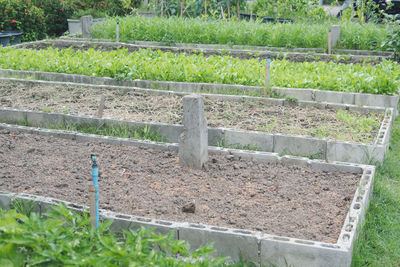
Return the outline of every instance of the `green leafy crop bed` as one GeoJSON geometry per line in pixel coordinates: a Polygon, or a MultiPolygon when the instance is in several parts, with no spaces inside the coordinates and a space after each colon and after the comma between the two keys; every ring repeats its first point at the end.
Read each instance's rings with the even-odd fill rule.
{"type": "MultiPolygon", "coordinates": [[[[286,47],[292,48],[296,47],[311,48],[327,48],[327,35],[332,23],[330,22],[315,24],[301,22],[297,23],[275,24],[269,24],[252,21],[253,22],[241,21],[208,20],[196,18],[160,18],[158,17],[148,18],[137,16],[129,16],[120,19],[120,41],[134,40],[149,41],[156,41],[168,43],[189,43],[212,44],[245,45],[259,46],[286,47]]],[[[353,22],[343,22],[341,25],[341,38],[338,45],[339,48],[353,49],[372,50],[381,49],[381,45],[388,36],[388,31],[384,26],[370,23],[366,24],[361,24],[353,22]]],[[[93,38],[100,38],[115,39],[116,20],[112,18],[94,27],[93,38]]]]}
{"type": "MultiPolygon", "coordinates": [[[[40,71],[89,75],[94,76],[110,77],[120,79],[139,79],[169,81],[196,82],[234,84],[260,86],[264,85],[264,76],[265,62],[254,59],[248,60],[243,60],[227,56],[213,56],[205,57],[201,54],[194,55],[165,53],[148,49],[130,53],[123,49],[114,51],[104,52],[91,49],[84,51],[75,51],[71,49],[61,50],[51,48],[37,51],[26,49],[0,48],[0,68],[6,69],[40,71]]],[[[277,60],[272,62],[271,69],[271,85],[276,86],[294,88],[310,88],[326,90],[349,92],[358,92],[378,94],[396,94],[400,83],[400,66],[390,61],[384,61],[375,66],[355,64],[341,64],[321,62],[290,62],[286,60],[277,60]]]]}

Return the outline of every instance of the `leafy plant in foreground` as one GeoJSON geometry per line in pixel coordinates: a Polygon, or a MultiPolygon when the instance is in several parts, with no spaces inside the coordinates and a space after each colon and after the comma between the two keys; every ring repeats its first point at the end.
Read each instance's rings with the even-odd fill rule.
{"type": "Polygon", "coordinates": [[[130,230],[123,231],[122,236],[118,237],[108,230],[113,221],[106,221],[100,224],[99,231],[90,226],[90,219],[87,213],[80,215],[67,209],[63,203],[45,214],[46,220],[36,213],[31,213],[29,217],[12,210],[6,211],[0,210],[0,265],[5,266],[23,266],[28,265],[51,266],[161,266],[223,266],[226,259],[222,258],[211,259],[207,256],[213,251],[210,246],[202,247],[193,252],[189,252],[189,246],[185,241],[174,240],[172,232],[168,235],[158,235],[148,229],[142,228],[136,231],[130,230]]]}

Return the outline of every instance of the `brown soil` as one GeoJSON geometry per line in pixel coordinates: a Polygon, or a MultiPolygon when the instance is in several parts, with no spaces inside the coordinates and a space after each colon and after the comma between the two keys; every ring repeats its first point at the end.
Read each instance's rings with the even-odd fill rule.
{"type": "MultiPolygon", "coordinates": [[[[212,127],[220,127],[276,133],[305,135],[320,138],[368,143],[372,142],[375,138],[384,114],[380,113],[363,114],[354,112],[342,111],[346,116],[342,119],[335,110],[324,109],[269,105],[259,101],[245,101],[241,102],[224,100],[217,100],[205,98],[205,107],[208,125],[212,127]],[[371,127],[365,125],[369,123],[371,127]]],[[[34,84],[29,85],[25,83],[0,81],[0,106],[49,112],[54,112],[87,115],[96,115],[101,94],[107,94],[106,105],[104,112],[105,117],[135,121],[158,122],[178,124],[182,124],[182,101],[180,96],[159,96],[127,91],[86,88],[81,86],[52,85],[34,84]]]]}
{"type": "Polygon", "coordinates": [[[88,205],[87,189],[91,182],[91,169],[90,154],[95,152],[98,156],[100,175],[100,207],[122,213],[176,221],[183,221],[235,228],[261,231],[265,233],[335,243],[340,231],[359,180],[361,175],[334,172],[319,171],[297,166],[284,166],[280,164],[268,164],[236,158],[231,155],[225,156],[211,156],[204,170],[195,170],[179,167],[177,154],[152,150],[82,142],[27,134],[17,134],[2,130],[0,134],[0,190],[41,195],[88,205]]]}
{"type": "Polygon", "coordinates": [[[172,47],[165,46],[161,47],[151,47],[144,45],[132,45],[108,43],[101,43],[82,41],[55,40],[55,41],[40,42],[33,44],[29,43],[20,45],[20,47],[39,50],[46,49],[50,47],[54,48],[63,49],[71,48],[75,50],[83,50],[94,49],[104,51],[110,51],[124,48],[130,52],[134,52],[140,49],[155,49],[164,52],[196,54],[201,52],[204,56],[219,55],[230,55],[237,58],[244,59],[251,59],[253,58],[261,60],[268,58],[279,60],[285,59],[295,62],[310,62],[319,61],[340,63],[349,64],[362,64],[367,63],[373,65],[379,64],[385,57],[374,56],[366,57],[354,55],[332,55],[320,53],[315,56],[311,53],[275,52],[271,51],[267,52],[263,51],[253,51],[229,50],[207,49],[172,47]]]}

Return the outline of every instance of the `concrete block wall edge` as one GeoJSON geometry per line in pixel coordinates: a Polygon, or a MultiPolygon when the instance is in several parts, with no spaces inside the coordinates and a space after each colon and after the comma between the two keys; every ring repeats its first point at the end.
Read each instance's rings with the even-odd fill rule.
{"type": "MultiPolygon", "coordinates": [[[[73,74],[69,74],[50,72],[24,71],[18,71],[7,69],[0,69],[0,77],[9,76],[13,76],[16,74],[23,74],[22,77],[28,77],[31,75],[42,75],[41,79],[46,80],[58,80],[62,81],[67,82],[68,77],[71,77],[72,79],[77,78],[89,77],[91,80],[91,84],[99,84],[98,81],[101,81],[100,84],[107,84],[106,80],[107,81],[112,81],[116,80],[111,78],[105,77],[94,77],[82,75],[73,74]]],[[[313,95],[317,92],[321,94],[335,93],[339,95],[347,94],[364,95],[359,93],[352,93],[338,92],[318,90],[314,89],[302,88],[283,88],[273,87],[277,90],[285,93],[293,91],[295,94],[295,98],[302,91],[313,95]]],[[[239,88],[242,88],[247,91],[252,91],[257,90],[262,87],[256,86],[249,86],[235,85],[239,88]]],[[[203,84],[209,86],[217,86],[222,87],[227,86],[231,86],[233,85],[217,84],[203,84]]],[[[171,82],[170,86],[174,87],[182,84],[181,82],[171,82]]],[[[299,100],[312,101],[316,100],[309,97],[305,96],[300,98],[307,98],[299,100]]],[[[147,81],[152,84],[163,83],[163,81],[147,81]]],[[[389,97],[390,100],[394,96],[378,95],[383,98],[389,97]]],[[[198,85],[196,83],[190,83],[190,87],[198,85]]],[[[189,90],[189,92],[193,92],[197,90],[189,90]]],[[[117,82],[114,86],[118,86],[117,82]]],[[[82,81],[78,82],[82,84],[82,81]]],[[[134,83],[131,85],[135,85],[134,83]]],[[[398,96],[397,99],[398,102],[398,96]]]]}
{"type": "MultiPolygon", "coordinates": [[[[65,122],[66,118],[74,120],[79,120],[80,118],[89,119],[99,119],[94,117],[90,116],[70,115],[55,113],[54,114],[58,116],[63,116],[65,122]]],[[[99,140],[100,136],[92,135],[87,135],[71,132],[71,134],[75,134],[77,140],[83,140],[90,141],[90,136],[94,138],[99,140]]],[[[150,142],[146,142],[138,140],[138,144],[143,145],[149,147],[159,147],[163,150],[168,150],[167,146],[163,143],[159,143],[151,145],[147,144],[150,142]]],[[[355,143],[334,141],[328,141],[327,144],[335,144],[337,143],[350,144],[362,147],[371,147],[367,145],[355,143]]],[[[382,161],[383,157],[381,149],[379,145],[375,145],[375,149],[379,149],[379,153],[377,159],[378,161],[382,161]]],[[[57,130],[52,131],[57,135],[63,135],[64,137],[68,137],[68,132],[57,130]]],[[[118,139],[113,139],[114,143],[123,142],[125,144],[128,142],[133,142],[133,139],[128,141],[124,139],[120,139],[116,138],[118,139]]],[[[32,111],[25,111],[31,113],[44,114],[47,116],[51,116],[52,113],[48,113],[32,111]]],[[[47,130],[43,130],[38,133],[43,134],[51,135],[51,131],[47,130]]],[[[325,156],[328,157],[329,153],[329,146],[327,146],[326,152],[325,156]]],[[[302,136],[279,135],[282,136],[287,136],[288,138],[295,137],[300,137],[302,136]]],[[[29,128],[30,131],[38,131],[33,128],[29,128]]],[[[111,140],[109,136],[103,139],[106,140],[111,140]]],[[[356,161],[356,163],[365,163],[360,160],[356,161]]],[[[273,142],[275,152],[275,135],[273,142]]],[[[28,128],[22,128],[26,131],[28,131],[28,128]]],[[[333,159],[331,158],[327,158],[328,161],[333,159]]],[[[335,157],[333,160],[338,160],[335,157]]],[[[225,132],[227,129],[224,129],[225,132]]],[[[287,162],[289,159],[286,159],[287,162]]],[[[73,137],[70,139],[74,139],[73,137]]]]}
{"type": "Polygon", "coordinates": [[[338,239],[337,244],[347,247],[352,250],[356,235],[363,222],[365,213],[368,207],[370,196],[371,198],[374,179],[375,171],[375,166],[370,165],[366,165],[363,169],[363,173],[359,183],[359,187],[357,188],[348,213],[346,217],[338,239]]]}

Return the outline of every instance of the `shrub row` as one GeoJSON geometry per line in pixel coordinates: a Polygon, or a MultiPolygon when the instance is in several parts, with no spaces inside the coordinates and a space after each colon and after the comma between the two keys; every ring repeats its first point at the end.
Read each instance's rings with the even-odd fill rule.
{"type": "MultiPolygon", "coordinates": [[[[77,74],[117,78],[118,79],[138,79],[168,81],[197,82],[235,84],[258,86],[264,85],[264,73],[266,61],[260,61],[255,59],[243,60],[229,56],[212,56],[206,57],[201,54],[188,55],[184,54],[165,53],[148,49],[130,53],[124,49],[106,52],[90,49],[86,51],[76,51],[72,49],[60,50],[51,48],[39,51],[24,49],[2,48],[0,52],[0,68],[77,74]]],[[[271,69],[271,84],[275,86],[295,88],[312,88],[317,89],[350,92],[360,92],[378,94],[397,94],[400,81],[400,66],[390,61],[385,61],[375,66],[355,64],[343,64],[320,62],[292,62],[285,60],[277,60],[272,62],[271,69]]]]}
{"type": "Polygon", "coordinates": [[[48,36],[59,36],[68,30],[67,19],[71,17],[75,13],[87,10],[96,10],[108,15],[123,15],[128,13],[132,5],[138,5],[138,0],[132,1],[120,0],[115,1],[111,0],[103,0],[99,1],[91,0],[0,0],[0,32],[14,30],[23,31],[22,41],[28,41],[42,39],[48,36]]]}

